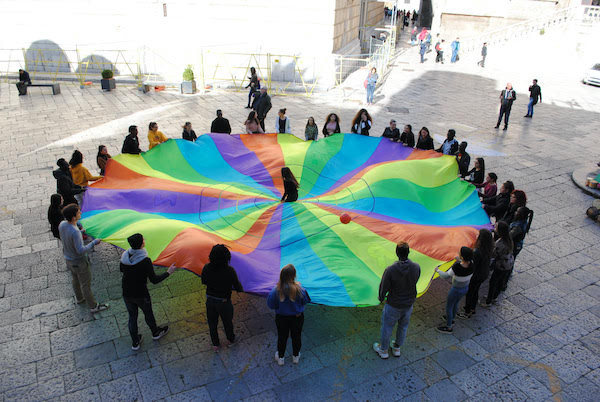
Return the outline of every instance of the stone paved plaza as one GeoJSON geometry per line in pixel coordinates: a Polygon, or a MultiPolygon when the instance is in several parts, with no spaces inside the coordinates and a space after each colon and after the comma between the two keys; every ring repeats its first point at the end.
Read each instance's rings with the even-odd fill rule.
{"type": "MultiPolygon", "coordinates": [[[[196,275],[181,270],[159,285],[150,285],[157,320],[172,327],[168,335],[154,343],[141,316],[139,325],[145,339],[141,349],[133,353],[127,328],[127,315],[121,294],[118,250],[107,244],[100,244],[92,255],[93,289],[98,299],[110,303],[111,308],[95,317],[74,302],[70,281],[58,243],[52,237],[45,217],[50,195],[56,190],[52,171],[59,156],[68,158],[75,147],[84,152],[84,164],[96,173],[95,157],[98,144],[105,144],[113,155],[118,153],[129,124],[139,125],[142,149],[147,149],[146,128],[149,121],[156,121],[167,136],[179,138],[182,124],[189,119],[198,133],[207,131],[216,109],[221,107],[236,133],[242,131],[246,93],[218,92],[186,97],[164,91],[145,94],[127,86],[103,93],[97,85],[82,90],[71,84],[62,84],[62,95],[52,96],[49,90],[34,88],[27,97],[18,97],[14,85],[0,83],[0,207],[0,401],[49,399],[70,401],[151,400],[183,401],[194,400],[370,400],[566,400],[576,401],[597,400],[600,389],[600,249],[600,227],[584,216],[592,199],[574,187],[569,174],[581,164],[596,164],[600,114],[600,89],[575,85],[567,97],[542,82],[545,102],[536,108],[533,120],[526,119],[527,87],[519,86],[508,132],[494,130],[500,82],[495,80],[493,69],[482,76],[468,69],[429,66],[417,71],[415,65],[398,62],[370,110],[374,118],[373,134],[379,135],[391,117],[416,129],[427,125],[437,140],[453,127],[459,140],[469,141],[472,157],[485,154],[487,169],[497,173],[500,181],[513,180],[518,188],[526,191],[535,217],[507,291],[497,305],[488,310],[480,308],[473,319],[457,321],[453,335],[437,334],[449,284],[437,278],[427,293],[417,300],[401,357],[382,361],[370,347],[378,339],[381,308],[336,308],[312,305],[307,308],[300,365],[277,366],[273,358],[276,342],[274,319],[263,298],[234,292],[237,344],[218,353],[212,351],[206,322],[204,289],[196,275]]],[[[302,133],[307,116],[314,116],[320,127],[329,111],[339,112],[346,133],[359,104],[338,95],[316,95],[311,98],[275,96],[268,123],[272,132],[277,108],[287,107],[294,132],[302,133]]]]}

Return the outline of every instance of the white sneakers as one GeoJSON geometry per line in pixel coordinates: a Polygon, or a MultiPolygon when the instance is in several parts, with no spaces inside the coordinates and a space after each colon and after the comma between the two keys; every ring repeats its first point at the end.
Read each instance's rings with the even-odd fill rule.
{"type": "Polygon", "coordinates": [[[275,360],[279,366],[283,366],[284,364],[284,358],[280,358],[279,355],[278,351],[275,351],[275,360]]]}
{"type": "MultiPolygon", "coordinates": [[[[284,364],[284,358],[280,358],[279,355],[278,351],[275,351],[275,360],[279,366],[283,366],[284,364]]],[[[294,364],[298,364],[300,359],[300,354],[299,352],[298,356],[292,356],[292,360],[294,364]]]]}
{"type": "Polygon", "coordinates": [[[389,355],[387,350],[385,350],[385,351],[380,348],[380,344],[377,342],[373,344],[373,350],[378,354],[380,358],[385,359],[389,358],[389,355]]]}
{"type": "MultiPolygon", "coordinates": [[[[382,350],[380,344],[377,342],[373,344],[373,350],[378,354],[380,358],[385,359],[389,358],[389,354],[387,350],[382,350]]],[[[395,342],[392,342],[391,347],[393,356],[398,357],[402,356],[401,355],[401,350],[399,346],[397,346],[395,342]]]]}

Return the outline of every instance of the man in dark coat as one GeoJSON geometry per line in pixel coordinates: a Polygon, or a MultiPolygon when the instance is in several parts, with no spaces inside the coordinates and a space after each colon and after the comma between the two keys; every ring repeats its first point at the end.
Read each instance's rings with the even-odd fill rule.
{"type": "Polygon", "coordinates": [[[31,80],[29,75],[28,72],[22,69],[19,69],[19,81],[16,85],[19,92],[19,96],[28,94],[27,93],[27,86],[31,84],[31,80]]]}
{"type": "Polygon", "coordinates": [[[122,154],[140,154],[141,150],[139,147],[138,131],[137,126],[133,125],[129,127],[129,135],[127,135],[124,141],[122,148],[122,154]]]}
{"type": "Polygon", "coordinates": [[[231,134],[231,127],[228,119],[227,119],[222,116],[222,112],[219,108],[216,112],[217,117],[214,119],[211,125],[211,133],[222,133],[231,134]]]}
{"type": "Polygon", "coordinates": [[[504,126],[503,130],[507,130],[510,113],[512,104],[516,98],[516,92],[514,91],[511,83],[507,83],[506,88],[501,91],[500,100],[501,105],[498,120],[495,129],[499,128],[503,115],[504,117],[504,126]]]}
{"type": "Polygon", "coordinates": [[[74,184],[70,171],[68,162],[63,157],[56,162],[59,169],[53,171],[53,175],[57,181],[57,193],[63,197],[63,205],[78,204],[78,203],[74,196],[83,192],[85,189],[78,185],[74,184]]]}
{"type": "Polygon", "coordinates": [[[260,125],[264,132],[265,128],[264,121],[268,113],[272,106],[270,97],[267,93],[267,88],[263,86],[260,90],[260,96],[256,97],[253,103],[253,108],[256,112],[260,125]]]}
{"type": "Polygon", "coordinates": [[[533,118],[534,105],[538,104],[538,98],[540,103],[542,102],[542,98],[541,89],[538,83],[537,79],[534,79],[532,84],[529,88],[530,94],[530,101],[529,99],[527,114],[523,117],[529,118],[533,118]]]}

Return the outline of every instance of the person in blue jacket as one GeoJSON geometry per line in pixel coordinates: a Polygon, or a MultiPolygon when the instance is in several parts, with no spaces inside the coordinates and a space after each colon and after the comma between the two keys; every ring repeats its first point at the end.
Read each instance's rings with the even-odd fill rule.
{"type": "Polygon", "coordinates": [[[288,338],[291,333],[293,354],[293,363],[298,364],[299,362],[301,345],[301,335],[304,319],[304,311],[305,305],[311,301],[307,291],[296,280],[296,270],[293,264],[288,264],[281,269],[279,281],[269,294],[267,300],[268,307],[276,311],[276,324],[278,336],[277,349],[275,353],[275,359],[278,365],[284,365],[284,357],[288,338]]]}

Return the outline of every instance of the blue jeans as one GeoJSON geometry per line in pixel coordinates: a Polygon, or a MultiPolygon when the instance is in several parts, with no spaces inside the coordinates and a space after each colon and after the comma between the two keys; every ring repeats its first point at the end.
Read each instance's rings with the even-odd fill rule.
{"type": "Polygon", "coordinates": [[[395,342],[397,346],[401,346],[404,342],[413,308],[413,306],[402,308],[397,308],[393,307],[388,304],[385,304],[382,314],[381,338],[380,349],[386,351],[389,347],[389,343],[393,330],[395,324],[398,323],[395,342]]]}
{"type": "Polygon", "coordinates": [[[450,290],[447,297],[446,309],[447,323],[447,327],[452,328],[452,324],[458,311],[458,306],[460,301],[466,294],[468,290],[468,286],[458,288],[453,286],[450,290]]]}
{"type": "Polygon", "coordinates": [[[375,90],[375,85],[369,84],[368,84],[366,89],[367,91],[367,103],[373,103],[374,92],[375,90]]]}
{"type": "Polygon", "coordinates": [[[533,116],[534,106],[534,98],[530,98],[527,108],[527,113],[529,116],[533,116]]]}

